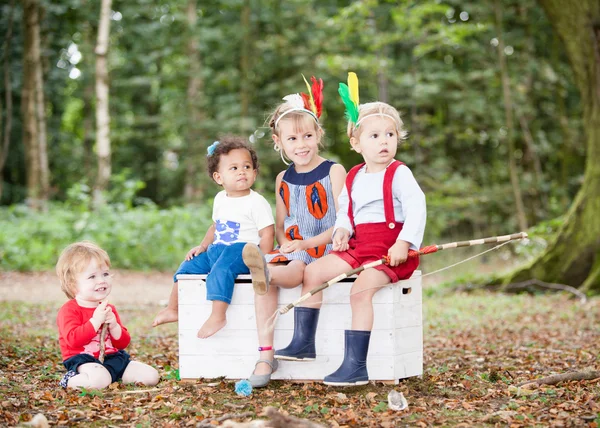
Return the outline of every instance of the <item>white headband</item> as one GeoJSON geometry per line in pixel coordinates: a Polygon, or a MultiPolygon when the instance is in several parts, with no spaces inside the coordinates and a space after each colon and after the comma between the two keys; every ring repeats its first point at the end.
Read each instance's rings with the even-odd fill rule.
{"type": "Polygon", "coordinates": [[[355,125],[355,129],[356,127],[357,129],[361,122],[362,122],[367,118],[374,116],[381,116],[386,117],[390,119],[396,124],[396,119],[390,115],[383,113],[374,113],[365,116],[358,121],[355,125]]]}
{"type": "Polygon", "coordinates": [[[298,111],[299,112],[304,112],[309,114],[314,118],[318,125],[319,121],[316,115],[311,111],[307,109],[299,107],[294,107],[288,110],[287,110],[281,114],[280,115],[275,122],[274,128],[277,128],[279,122],[283,117],[289,113],[298,111]]]}

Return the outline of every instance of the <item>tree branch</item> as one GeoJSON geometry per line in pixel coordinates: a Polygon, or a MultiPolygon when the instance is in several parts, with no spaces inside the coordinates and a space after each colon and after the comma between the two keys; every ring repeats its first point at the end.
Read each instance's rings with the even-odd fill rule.
{"type": "Polygon", "coordinates": [[[526,387],[536,387],[542,385],[553,385],[557,384],[561,382],[575,380],[592,380],[600,378],[600,371],[596,371],[588,369],[580,372],[572,372],[560,374],[556,374],[542,378],[524,382],[517,385],[519,387],[523,387],[527,389],[526,387]]]}
{"type": "Polygon", "coordinates": [[[586,295],[577,289],[571,286],[563,284],[551,283],[544,282],[534,278],[523,282],[516,283],[512,283],[505,286],[504,289],[510,289],[525,288],[531,285],[534,285],[546,288],[566,291],[573,294],[579,298],[580,303],[584,304],[588,301],[586,295]]]}
{"type": "Polygon", "coordinates": [[[245,412],[243,413],[235,414],[231,413],[227,413],[220,417],[216,418],[205,419],[196,425],[197,428],[208,427],[212,427],[216,426],[210,422],[222,422],[229,419],[245,418],[254,415],[254,412],[245,412]]]}

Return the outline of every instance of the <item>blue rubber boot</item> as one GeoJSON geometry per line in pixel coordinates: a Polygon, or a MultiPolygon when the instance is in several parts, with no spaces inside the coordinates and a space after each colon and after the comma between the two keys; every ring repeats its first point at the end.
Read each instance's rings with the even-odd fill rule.
{"type": "Polygon", "coordinates": [[[349,386],[364,385],[368,383],[367,361],[367,357],[371,333],[370,331],[350,330],[345,330],[345,346],[344,359],[340,367],[333,373],[324,378],[324,383],[328,385],[337,386],[349,386]]]}
{"type": "Polygon", "coordinates": [[[289,345],[285,348],[276,351],[274,355],[276,359],[298,361],[308,361],[316,359],[315,337],[320,310],[314,308],[294,307],[294,330],[293,337],[289,345]]]}

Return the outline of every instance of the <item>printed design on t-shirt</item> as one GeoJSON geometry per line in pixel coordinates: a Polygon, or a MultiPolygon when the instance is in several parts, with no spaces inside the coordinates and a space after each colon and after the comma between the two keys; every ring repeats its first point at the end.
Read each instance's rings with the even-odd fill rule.
{"type": "Polygon", "coordinates": [[[326,214],[328,210],[327,194],[325,189],[320,182],[316,182],[307,186],[306,187],[306,201],[308,210],[311,215],[317,219],[322,219],[326,214]]]}
{"type": "Polygon", "coordinates": [[[279,190],[279,194],[283,201],[287,211],[287,214],[289,217],[290,213],[290,192],[288,184],[286,182],[282,181],[279,190]]]}
{"type": "Polygon", "coordinates": [[[288,227],[286,231],[286,237],[290,240],[302,240],[303,238],[300,234],[298,225],[293,225],[289,227],[288,227]]]}
{"type": "MultiPolygon", "coordinates": [[[[95,337],[87,344],[83,347],[84,349],[83,353],[93,356],[95,358],[99,358],[100,348],[100,333],[97,333],[95,337]]],[[[113,353],[118,351],[113,345],[109,335],[107,335],[105,341],[105,353],[108,354],[113,353]]]]}
{"type": "Polygon", "coordinates": [[[227,245],[233,244],[238,241],[241,226],[240,223],[231,221],[223,221],[219,219],[216,221],[215,234],[215,238],[214,243],[219,243],[227,245]]]}

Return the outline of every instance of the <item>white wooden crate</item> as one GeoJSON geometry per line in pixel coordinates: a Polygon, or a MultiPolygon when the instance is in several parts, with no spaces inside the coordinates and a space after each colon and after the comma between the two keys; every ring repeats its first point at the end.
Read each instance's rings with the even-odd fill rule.
{"type": "MultiPolygon", "coordinates": [[[[247,378],[252,372],[259,354],[255,319],[254,294],[249,275],[241,275],[237,278],[231,305],[227,312],[227,325],[213,336],[206,339],[198,339],[196,333],[211,313],[212,302],[206,300],[205,275],[178,275],[179,309],[179,369],[181,379],[226,377],[232,379],[247,378]]],[[[377,292],[373,298],[374,312],[374,323],[371,337],[367,364],[370,379],[396,382],[400,379],[423,374],[422,292],[420,271],[416,271],[410,280],[390,285],[377,292]]],[[[331,286],[323,292],[323,301],[316,336],[316,361],[306,362],[279,361],[279,369],[273,374],[272,379],[320,380],[337,369],[342,362],[344,350],[344,330],[351,328],[350,289],[354,279],[350,278],[331,286]]],[[[287,346],[293,334],[293,309],[286,314],[279,316],[275,329],[275,349],[287,346]]],[[[298,299],[301,294],[301,286],[294,289],[279,289],[279,308],[298,299]]]]}

